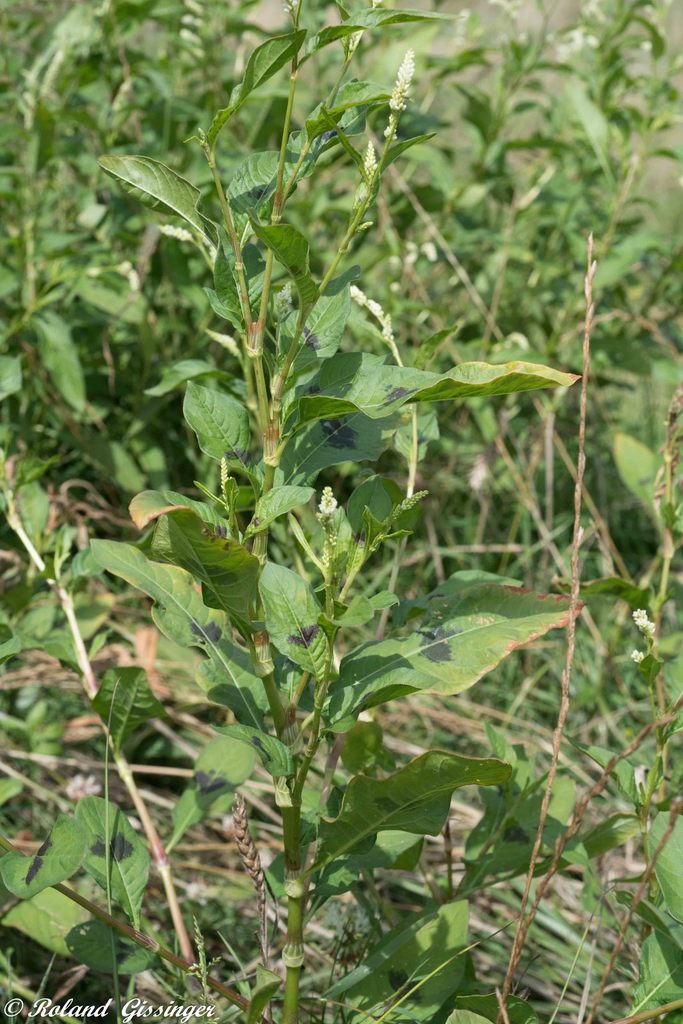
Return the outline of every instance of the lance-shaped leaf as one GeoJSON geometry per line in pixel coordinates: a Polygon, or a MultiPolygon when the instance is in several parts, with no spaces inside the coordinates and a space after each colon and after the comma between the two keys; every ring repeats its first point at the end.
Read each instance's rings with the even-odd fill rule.
{"type": "Polygon", "coordinates": [[[465,785],[493,786],[505,782],[511,775],[511,766],[499,760],[471,758],[436,750],[428,752],[413,760],[393,774],[382,780],[356,775],[347,786],[339,815],[335,820],[323,820],[319,834],[320,846],[312,870],[316,870],[371,839],[380,831],[397,830],[420,835],[437,835],[443,827],[449,810],[452,792],[465,785]]]}
{"type": "Polygon", "coordinates": [[[279,517],[307,503],[314,494],[314,490],[310,487],[292,486],[281,486],[273,488],[261,497],[256,504],[254,515],[245,532],[245,539],[269,527],[271,523],[279,517]]]}
{"type": "Polygon", "coordinates": [[[193,511],[180,509],[162,516],[157,522],[152,547],[153,555],[185,569],[202,584],[203,600],[208,607],[222,609],[242,624],[249,619],[249,604],[254,594],[259,570],[259,561],[235,540],[224,537],[205,524],[193,511]]]}
{"type": "Polygon", "coordinates": [[[207,133],[207,140],[212,148],[221,129],[246,100],[252,92],[271,77],[297,54],[306,36],[306,30],[299,30],[291,33],[272,37],[253,51],[247,63],[242,81],[232,91],[228,106],[218,111],[214,117],[207,133]]]}
{"type": "Polygon", "coordinates": [[[137,667],[123,667],[108,670],[103,677],[100,687],[92,702],[93,707],[107,726],[115,747],[119,749],[136,728],[151,718],[165,715],[163,707],[153,694],[149,686],[145,670],[137,667]]]}
{"type": "Polygon", "coordinates": [[[263,766],[274,778],[290,776],[294,772],[292,755],[289,748],[279,740],[262,730],[238,724],[234,724],[226,726],[215,726],[215,731],[244,743],[251,747],[263,766]]]}
{"type": "Polygon", "coordinates": [[[109,155],[99,158],[100,166],[110,175],[118,180],[127,192],[146,206],[180,216],[205,238],[209,236],[208,223],[199,212],[197,208],[201,193],[192,184],[159,161],[145,156],[123,155],[109,155]]]}
{"type": "Polygon", "coordinates": [[[161,491],[153,490],[147,490],[140,493],[133,498],[129,505],[129,512],[132,520],[139,529],[143,529],[161,516],[178,509],[192,509],[205,523],[218,527],[224,527],[227,523],[217,510],[209,504],[189,498],[177,492],[165,489],[161,491]]]}
{"type": "Polygon", "coordinates": [[[293,662],[318,679],[322,678],[327,668],[330,655],[328,641],[318,621],[322,610],[310,587],[297,573],[271,562],[266,562],[259,581],[259,591],[263,602],[266,626],[271,642],[293,662]]]}
{"type": "Polygon", "coordinates": [[[208,742],[201,752],[195,763],[192,780],[173,810],[174,833],[168,845],[168,850],[177,843],[189,826],[200,821],[212,806],[217,805],[222,810],[231,805],[233,791],[251,775],[256,761],[256,753],[252,745],[231,739],[220,737],[208,742]]]}
{"type": "MultiPolygon", "coordinates": [[[[496,1022],[500,1011],[500,1006],[496,992],[488,995],[459,995],[457,999],[458,1009],[447,1019],[446,1024],[465,1024],[468,1018],[461,1015],[466,1014],[478,1021],[496,1022]]],[[[506,1011],[509,1024],[537,1024],[538,1018],[533,1008],[521,999],[511,995],[506,1001],[506,1011]]]]}
{"type": "Polygon", "coordinates": [[[439,401],[461,398],[498,395],[546,387],[569,386],[578,379],[576,375],[563,373],[540,365],[519,362],[503,364],[498,366],[476,362],[462,364],[443,375],[384,362],[383,357],[365,353],[339,353],[323,364],[316,378],[302,388],[300,397],[288,410],[290,415],[297,409],[299,426],[312,420],[334,418],[357,411],[373,419],[391,416],[407,403],[439,401]]]}
{"type": "Polygon", "coordinates": [[[111,891],[112,898],[124,909],[137,929],[140,922],[140,909],[148,878],[150,861],[149,854],[123,812],[113,804],[99,797],[91,796],[80,799],[76,809],[76,818],[86,835],[88,851],[84,865],[86,870],[105,891],[111,891]]]}
{"type": "Polygon", "coordinates": [[[7,889],[22,900],[27,900],[39,893],[44,889],[68,879],[78,870],[86,854],[86,834],[77,821],[61,814],[57,818],[48,836],[41,844],[33,856],[26,856],[17,852],[7,854],[0,859],[0,874],[7,889]]]}
{"type": "Polygon", "coordinates": [[[304,316],[313,307],[318,297],[318,288],[311,275],[309,264],[309,243],[296,228],[286,224],[270,225],[262,225],[252,218],[252,228],[257,236],[272,252],[289,274],[299,295],[300,309],[304,310],[304,316]]]}
{"type": "Polygon", "coordinates": [[[571,604],[569,598],[536,594],[522,588],[471,581],[456,574],[425,598],[427,614],[419,629],[414,627],[410,635],[365,644],[342,659],[339,682],[329,702],[329,716],[335,730],[344,731],[360,711],[403,695],[421,691],[450,696],[465,690],[494,668],[509,654],[553,629],[566,626],[569,621],[571,604]]]}
{"type": "Polygon", "coordinates": [[[206,684],[214,690],[224,690],[229,699],[218,699],[231,707],[242,722],[258,727],[262,725],[262,715],[256,711],[254,692],[264,692],[261,682],[246,666],[248,659],[247,653],[232,642],[229,619],[225,613],[206,607],[190,575],[182,569],[148,560],[136,547],[118,542],[96,540],[91,543],[91,551],[98,565],[144,592],[156,603],[151,613],[157,626],[168,638],[181,645],[201,648],[211,660],[203,667],[209,674],[206,684]]]}
{"type": "Polygon", "coordinates": [[[245,406],[230,396],[190,382],[187,388],[183,406],[184,417],[195,433],[201,450],[213,458],[220,461],[224,456],[231,467],[250,473],[250,459],[249,448],[251,437],[248,412],[245,406]]]}
{"type": "Polygon", "coordinates": [[[306,57],[300,62],[302,63],[314,53],[326,46],[341,38],[345,38],[368,29],[410,22],[429,21],[451,18],[451,15],[434,12],[414,10],[369,9],[354,12],[351,17],[340,25],[327,26],[308,40],[306,48],[306,57]]]}
{"type": "Polygon", "coordinates": [[[351,1024],[360,1024],[368,1019],[381,1018],[383,1010],[400,1000],[394,1011],[387,1011],[392,1021],[432,1022],[443,1003],[462,986],[467,962],[465,951],[468,927],[468,906],[464,900],[443,905],[438,910],[409,919],[393,929],[366,953],[360,966],[349,973],[330,990],[328,997],[343,1004],[351,1024]]]}

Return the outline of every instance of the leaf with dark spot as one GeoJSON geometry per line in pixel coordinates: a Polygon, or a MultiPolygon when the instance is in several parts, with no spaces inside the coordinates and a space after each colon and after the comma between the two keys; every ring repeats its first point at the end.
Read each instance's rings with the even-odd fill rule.
{"type": "Polygon", "coordinates": [[[388,972],[388,976],[389,982],[393,990],[397,991],[403,987],[408,981],[408,975],[403,969],[393,969],[388,972]]]}
{"type": "Polygon", "coordinates": [[[43,864],[43,857],[36,855],[30,865],[26,875],[25,882],[27,886],[33,881],[43,864]]]}
{"type": "Polygon", "coordinates": [[[220,792],[228,788],[229,784],[227,780],[214,772],[207,773],[199,771],[193,776],[199,792],[204,796],[220,792]]]}
{"type": "Polygon", "coordinates": [[[448,641],[452,635],[457,634],[450,634],[440,628],[436,628],[438,629],[421,631],[421,635],[427,640],[427,642],[420,653],[429,660],[435,663],[444,663],[454,660],[454,656],[449,646],[448,641]]]}
{"type": "Polygon", "coordinates": [[[106,891],[111,892],[112,897],[130,917],[135,927],[139,927],[139,917],[141,904],[148,880],[150,860],[146,847],[121,809],[101,798],[92,796],[80,799],[76,811],[77,819],[88,836],[88,853],[84,866],[95,881],[106,891]]]}
{"type": "Polygon", "coordinates": [[[49,835],[39,846],[34,856],[30,858],[19,852],[11,852],[0,858],[0,875],[7,889],[14,895],[24,900],[32,898],[46,888],[66,880],[79,868],[86,853],[86,836],[79,823],[72,818],[60,814],[55,821],[49,835]]]}
{"type": "Polygon", "coordinates": [[[346,449],[355,447],[357,437],[357,433],[348,423],[344,423],[340,420],[321,420],[320,425],[329,445],[333,448],[338,449],[346,449]]]}
{"type": "Polygon", "coordinates": [[[304,331],[305,345],[309,348],[316,350],[320,349],[320,343],[318,337],[305,326],[304,331]]]}
{"type": "Polygon", "coordinates": [[[319,635],[320,628],[317,624],[313,624],[300,628],[299,634],[293,634],[288,637],[289,642],[298,646],[309,648],[314,639],[319,635]]]}

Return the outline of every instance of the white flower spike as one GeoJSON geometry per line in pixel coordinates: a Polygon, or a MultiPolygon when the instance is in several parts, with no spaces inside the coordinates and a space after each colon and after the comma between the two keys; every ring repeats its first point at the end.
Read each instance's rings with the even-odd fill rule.
{"type": "Polygon", "coordinates": [[[650,640],[653,639],[655,632],[655,623],[650,620],[646,610],[642,609],[638,609],[633,612],[633,619],[635,624],[643,636],[650,640]]]}

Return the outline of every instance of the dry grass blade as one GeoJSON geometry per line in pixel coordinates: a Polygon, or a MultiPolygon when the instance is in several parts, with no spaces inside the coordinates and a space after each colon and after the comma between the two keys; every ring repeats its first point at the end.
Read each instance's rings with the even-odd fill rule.
{"type": "Polygon", "coordinates": [[[581,519],[583,484],[585,469],[585,458],[587,390],[590,356],[590,340],[595,310],[593,299],[593,283],[597,266],[593,258],[593,235],[588,238],[587,255],[587,270],[584,286],[586,305],[583,338],[583,357],[579,427],[579,450],[574,498],[574,523],[571,556],[571,612],[569,618],[566,660],[562,678],[562,690],[559,714],[553,736],[551,761],[542,802],[538,826],[524,888],[515,936],[500,998],[499,1022],[504,1021],[505,1004],[511,990],[515,973],[519,964],[526,937],[535,915],[534,907],[526,918],[526,910],[537,861],[539,855],[553,787],[559,761],[562,738],[570,701],[570,681],[575,652],[576,632],[576,619],[579,606],[579,554],[582,536],[581,519]]]}

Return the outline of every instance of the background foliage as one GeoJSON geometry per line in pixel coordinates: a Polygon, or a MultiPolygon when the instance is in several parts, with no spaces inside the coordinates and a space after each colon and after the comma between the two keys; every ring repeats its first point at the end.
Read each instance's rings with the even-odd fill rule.
{"type": "MultiPolygon", "coordinates": [[[[436,136],[406,153],[386,178],[374,222],[353,252],[363,290],[391,315],[398,343],[414,364],[440,370],[467,359],[528,359],[579,372],[586,235],[596,235],[598,320],[593,338],[582,571],[584,582],[620,576],[622,583],[588,588],[572,686],[572,711],[548,828],[561,829],[595,768],[579,747],[621,751],[651,716],[647,684],[628,655],[637,641],[630,609],[646,605],[661,561],[661,533],[655,509],[667,410],[681,377],[681,229],[680,59],[675,5],[637,0],[587,0],[577,13],[500,1],[467,12],[445,4],[452,21],[409,29],[419,71],[401,132],[436,136]]],[[[4,229],[0,246],[0,439],[29,537],[47,561],[76,553],[70,572],[79,622],[98,669],[140,664],[167,714],[151,720],[129,750],[164,834],[172,835],[171,811],[218,720],[194,681],[194,657],[152,630],[139,596],[104,579],[88,552],[89,537],[136,539],[124,508],[135,491],[213,481],[214,465],[198,448],[181,412],[186,381],[217,384],[239,396],[237,359],[229,328],[206,301],[211,275],[203,249],[159,230],[166,219],[137,205],[100,172],[101,153],[143,153],[164,160],[208,192],[209,172],[197,146],[185,142],[225,101],[253,46],[285,23],[279,10],[247,2],[128,0],[36,6],[15,0],[2,8],[0,179],[4,229]]],[[[458,406],[421,416],[421,458],[417,486],[431,491],[396,585],[401,599],[424,593],[456,570],[483,568],[545,591],[567,586],[578,400],[575,389],[458,406]]],[[[510,941],[504,928],[518,903],[558,699],[564,652],[560,633],[510,660],[457,703],[430,698],[378,713],[349,737],[342,756],[345,767],[378,772],[434,744],[452,752],[501,755],[515,764],[515,795],[460,793],[446,843],[472,891],[477,975],[495,984],[510,941]],[[469,877],[491,818],[506,836],[489,868],[501,884],[484,886],[469,877]]],[[[2,831],[31,840],[74,798],[87,775],[101,785],[103,744],[74,674],[75,658],[59,606],[44,583],[32,573],[12,531],[3,530],[0,708],[2,831]]],[[[541,1019],[576,1020],[585,984],[608,964],[620,915],[619,887],[643,869],[636,823],[624,778],[589,809],[589,825],[610,824],[620,839],[563,872],[529,936],[523,983],[541,1019]]],[[[177,843],[178,877],[210,949],[236,973],[248,967],[253,934],[251,887],[226,844],[225,797],[177,843]]],[[[345,917],[334,900],[319,909],[320,949],[311,978],[352,971],[372,936],[407,912],[437,908],[448,885],[444,840],[406,857],[399,880],[355,885],[359,902],[345,917]]],[[[1,970],[35,992],[53,951],[52,975],[82,998],[101,994],[102,978],[73,968],[84,956],[64,943],[70,927],[41,894],[40,925],[3,891],[1,970]]],[[[620,956],[599,1019],[616,1019],[630,1006],[647,1006],[652,978],[663,978],[660,1003],[683,992],[680,924],[664,945],[635,928],[620,956]]],[[[356,171],[337,148],[314,183],[302,181],[287,213],[311,240],[316,272],[328,264],[356,187],[356,171]]],[[[219,170],[225,182],[248,152],[277,148],[287,83],[279,75],[239,111],[219,147],[219,170]]],[[[357,75],[390,88],[406,46],[405,27],[377,30],[359,50],[357,75]]],[[[675,611],[681,580],[675,565],[661,641],[669,698],[683,694],[683,659],[675,611]]],[[[329,46],[302,77],[294,123],[314,107],[339,73],[340,52],[329,46]]],[[[246,786],[262,851],[278,845],[256,774],[246,786]]],[[[357,308],[350,319],[350,340],[365,351],[382,352],[379,329],[357,308]]],[[[324,475],[340,499],[352,491],[358,472],[344,463],[324,475]]],[[[156,970],[143,976],[151,994],[173,991],[177,979],[156,970]]],[[[403,482],[404,462],[387,453],[380,468],[403,482]]],[[[681,760],[669,764],[669,789],[681,791],[681,760]]],[[[311,1003],[311,1020],[345,1019],[311,1003]]],[[[330,890],[343,893],[350,879],[330,877],[330,890]]],[[[388,584],[393,565],[377,563],[376,572],[388,584]]],[[[354,991],[352,973],[338,991],[354,991]]]]}

